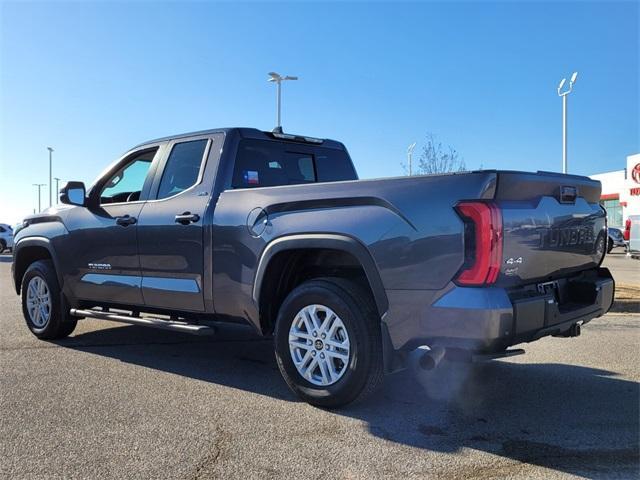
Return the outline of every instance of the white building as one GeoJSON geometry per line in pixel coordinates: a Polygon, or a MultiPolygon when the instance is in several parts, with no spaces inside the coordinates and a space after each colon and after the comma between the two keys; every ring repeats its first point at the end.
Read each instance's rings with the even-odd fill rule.
{"type": "Polygon", "coordinates": [[[640,215],[640,153],[627,157],[626,169],[598,174],[591,175],[592,179],[599,180],[602,184],[601,203],[607,211],[609,226],[614,226],[624,229],[625,223],[629,215],[640,215]]]}

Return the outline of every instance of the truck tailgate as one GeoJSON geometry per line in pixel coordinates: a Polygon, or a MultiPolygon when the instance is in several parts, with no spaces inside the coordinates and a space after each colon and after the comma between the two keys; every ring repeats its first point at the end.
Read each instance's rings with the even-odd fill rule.
{"type": "Polygon", "coordinates": [[[599,204],[601,188],[600,182],[585,177],[542,172],[535,173],[511,172],[499,172],[495,200],[502,213],[503,229],[503,255],[499,283],[512,285],[548,281],[567,276],[575,272],[597,267],[600,263],[606,246],[606,214],[599,204]]]}

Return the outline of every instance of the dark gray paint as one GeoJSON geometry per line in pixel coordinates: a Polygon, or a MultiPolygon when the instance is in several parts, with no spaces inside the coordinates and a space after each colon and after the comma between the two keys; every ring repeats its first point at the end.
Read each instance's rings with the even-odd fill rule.
{"type": "MultiPolygon", "coordinates": [[[[130,156],[151,147],[160,147],[153,162],[139,202],[103,207],[95,206],[100,180],[88,190],[87,208],[63,206],[33,217],[16,237],[15,259],[40,237],[54,256],[69,304],[103,303],[131,305],[178,314],[198,313],[236,321],[247,321],[260,330],[258,306],[262,276],[274,251],[285,248],[334,248],[352,253],[363,265],[392,346],[397,349],[418,341],[457,338],[484,345],[493,338],[507,336],[514,320],[509,288],[595,268],[599,261],[593,242],[550,247],[539,242],[546,230],[580,228],[596,238],[605,226],[605,214],[597,204],[600,190],[599,183],[583,177],[544,173],[483,171],[434,176],[423,176],[231,190],[231,176],[239,140],[243,138],[270,139],[266,133],[251,129],[222,129],[156,140],[136,147],[107,169],[104,178],[130,156]],[[524,257],[517,274],[505,275],[505,265],[496,285],[490,288],[461,288],[452,282],[464,261],[464,225],[454,208],[460,200],[494,200],[501,208],[505,224],[504,257],[524,257]],[[200,184],[172,198],[154,200],[167,154],[173,142],[209,138],[210,144],[200,184]],[[559,194],[565,185],[577,188],[578,198],[575,204],[560,204],[559,194]],[[174,217],[185,212],[196,213],[200,220],[188,225],[177,224],[174,217]],[[136,225],[117,225],[116,218],[125,215],[137,217],[136,225]],[[109,263],[112,270],[95,272],[88,263],[109,263]]],[[[341,143],[326,140],[322,147],[344,149],[341,143]]]]}
{"type": "Polygon", "coordinates": [[[181,139],[169,144],[158,168],[158,172],[152,184],[149,199],[142,208],[137,225],[138,237],[138,251],[142,277],[146,279],[142,284],[142,294],[147,305],[184,311],[205,312],[204,285],[205,224],[203,220],[212,197],[212,189],[219,161],[224,135],[219,133],[189,138],[188,140],[208,139],[208,144],[205,150],[201,174],[195,185],[172,197],[156,200],[157,193],[164,165],[174,145],[186,140],[181,139]],[[188,214],[197,215],[198,220],[188,224],[176,223],[176,215],[188,214]],[[173,280],[184,280],[177,283],[173,280]]]}

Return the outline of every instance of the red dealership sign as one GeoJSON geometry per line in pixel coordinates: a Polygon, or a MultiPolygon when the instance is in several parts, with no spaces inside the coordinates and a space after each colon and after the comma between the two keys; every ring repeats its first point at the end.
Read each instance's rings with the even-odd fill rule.
{"type": "Polygon", "coordinates": [[[640,163],[639,163],[635,165],[631,171],[631,176],[632,178],[635,182],[640,184],[640,163]]]}

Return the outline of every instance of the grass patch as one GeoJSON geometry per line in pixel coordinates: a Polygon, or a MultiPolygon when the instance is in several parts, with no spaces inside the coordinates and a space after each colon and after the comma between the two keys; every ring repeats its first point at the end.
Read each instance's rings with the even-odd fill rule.
{"type": "Polygon", "coordinates": [[[614,303],[611,308],[610,312],[623,313],[635,313],[640,314],[640,286],[627,284],[616,284],[615,298],[614,303]]]}

